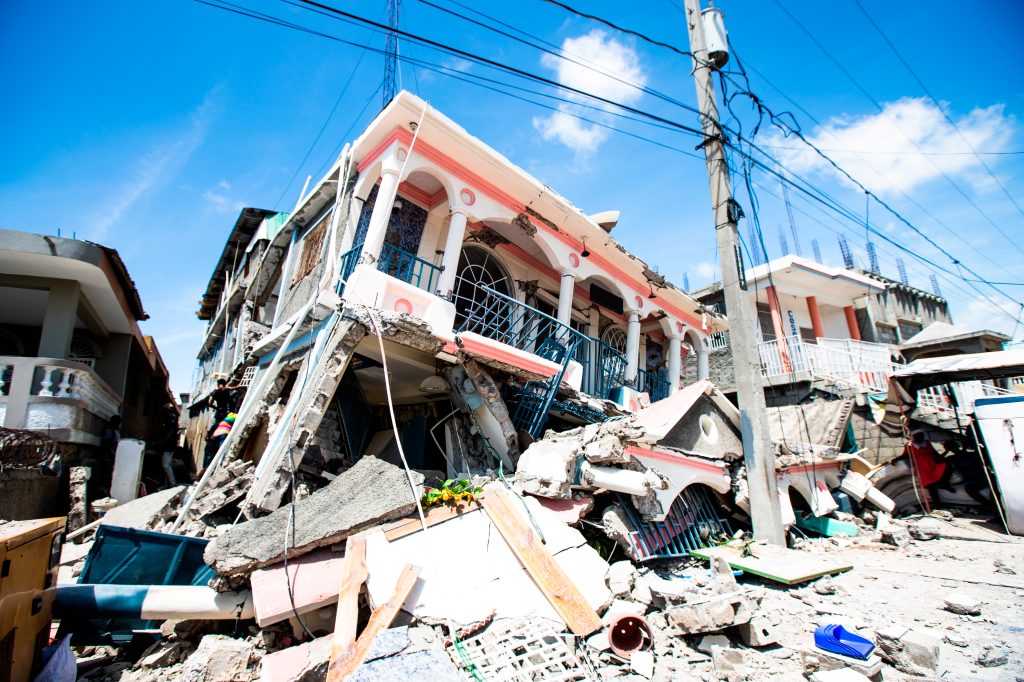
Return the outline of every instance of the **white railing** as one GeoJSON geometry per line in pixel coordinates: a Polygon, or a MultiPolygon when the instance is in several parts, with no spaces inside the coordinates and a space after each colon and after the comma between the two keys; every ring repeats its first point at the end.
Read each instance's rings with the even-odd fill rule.
{"type": "Polygon", "coordinates": [[[5,405],[5,426],[12,428],[25,428],[25,423],[12,423],[21,420],[16,415],[26,415],[30,411],[29,404],[44,402],[48,399],[79,402],[83,409],[105,419],[119,412],[122,399],[95,372],[91,367],[80,362],[51,358],[1,356],[0,361],[0,399],[5,405]]]}
{"type": "MultiPolygon", "coordinates": [[[[949,392],[945,386],[935,386],[920,390],[917,395],[917,407],[925,412],[934,414],[941,419],[952,419],[956,418],[958,410],[960,415],[973,413],[975,400],[986,397],[1015,396],[1021,395],[1021,390],[1006,389],[979,380],[974,381],[951,383],[956,399],[955,406],[949,392]]],[[[1011,386],[1024,386],[1023,378],[1015,378],[1010,380],[1011,386]]]]}
{"type": "Polygon", "coordinates": [[[872,344],[850,340],[818,338],[816,343],[809,343],[798,337],[793,336],[759,343],[758,348],[763,374],[767,379],[800,373],[808,373],[814,376],[852,387],[875,392],[887,391],[888,378],[893,374],[894,367],[887,348],[881,344],[872,344]]]}

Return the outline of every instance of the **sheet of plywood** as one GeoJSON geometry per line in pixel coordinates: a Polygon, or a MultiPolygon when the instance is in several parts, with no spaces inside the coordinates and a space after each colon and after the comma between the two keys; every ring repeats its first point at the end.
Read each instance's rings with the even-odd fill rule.
{"type": "Polygon", "coordinates": [[[706,559],[722,556],[732,568],[745,571],[774,581],[790,585],[808,581],[827,575],[839,573],[852,569],[853,565],[836,559],[768,545],[755,544],[748,547],[749,554],[745,556],[742,548],[728,545],[691,551],[692,555],[706,559]]]}
{"type": "Polygon", "coordinates": [[[536,584],[573,633],[584,637],[602,627],[600,618],[570,577],[555,560],[550,551],[546,548],[538,534],[519,508],[515,507],[506,492],[500,488],[492,487],[479,499],[488,516],[536,584]]]}

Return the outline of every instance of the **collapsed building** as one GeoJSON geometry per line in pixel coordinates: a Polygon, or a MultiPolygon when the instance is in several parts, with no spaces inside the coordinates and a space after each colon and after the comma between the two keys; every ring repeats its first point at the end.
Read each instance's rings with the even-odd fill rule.
{"type": "Polygon", "coordinates": [[[303,195],[290,215],[245,208],[233,228],[201,303],[199,317],[210,320],[192,395],[194,416],[189,431],[194,455],[199,463],[213,411],[200,409],[221,377],[247,391],[225,457],[252,460],[256,469],[246,505],[268,512],[280,504],[291,465],[315,487],[369,453],[396,462],[397,447],[388,424],[389,403],[396,416],[404,453],[413,468],[448,476],[490,470],[514,471],[520,452],[547,428],[559,430],[627,414],[676,394],[689,364],[698,378],[707,376],[708,336],[725,329],[725,323],[622,248],[611,236],[617,212],[588,216],[412,94],[403,92],[345,149],[331,171],[303,195]]]}

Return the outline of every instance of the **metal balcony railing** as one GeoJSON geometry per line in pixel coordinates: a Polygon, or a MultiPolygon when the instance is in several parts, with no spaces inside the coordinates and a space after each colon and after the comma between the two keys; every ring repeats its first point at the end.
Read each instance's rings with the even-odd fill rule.
{"type": "Polygon", "coordinates": [[[441,268],[409,252],[390,244],[386,243],[382,246],[377,265],[378,270],[425,291],[432,292],[434,283],[440,276],[441,268]]]}
{"type": "Polygon", "coordinates": [[[576,354],[574,359],[582,365],[582,375],[581,390],[587,394],[601,398],[607,398],[612,389],[623,385],[626,366],[626,359],[625,355],[601,340],[586,336],[581,344],[577,346],[576,354]]]}
{"type": "Polygon", "coordinates": [[[652,403],[668,397],[669,393],[669,380],[660,376],[655,372],[638,369],[637,384],[637,390],[648,393],[650,400],[652,403]]]}
{"type": "MultiPolygon", "coordinates": [[[[411,253],[385,242],[377,262],[377,269],[393,277],[418,288],[433,293],[434,285],[439,278],[441,268],[411,253]]],[[[344,290],[344,285],[355,270],[363,251],[362,242],[340,256],[338,265],[342,282],[337,293],[342,294],[344,290]]]]}

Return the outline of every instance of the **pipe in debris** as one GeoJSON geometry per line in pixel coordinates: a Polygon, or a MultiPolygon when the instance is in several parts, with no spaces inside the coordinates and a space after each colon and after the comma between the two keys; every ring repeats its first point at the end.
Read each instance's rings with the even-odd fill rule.
{"type": "Polygon", "coordinates": [[[54,618],[138,618],[149,620],[188,619],[223,620],[253,619],[255,613],[251,591],[220,593],[206,586],[76,584],[57,586],[53,609],[54,618]]]}
{"type": "Polygon", "coordinates": [[[629,660],[633,653],[649,648],[652,644],[653,638],[650,626],[643,617],[631,614],[619,616],[613,619],[608,629],[608,641],[614,653],[620,657],[629,660]]]}
{"type": "Polygon", "coordinates": [[[593,488],[600,488],[637,496],[646,496],[652,488],[650,480],[644,472],[593,465],[585,461],[580,466],[580,480],[593,488]]]}

